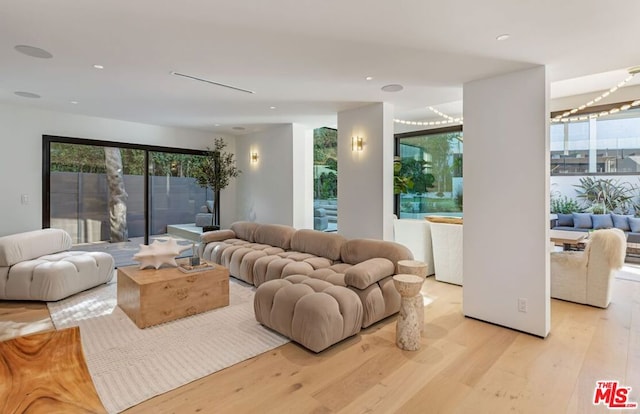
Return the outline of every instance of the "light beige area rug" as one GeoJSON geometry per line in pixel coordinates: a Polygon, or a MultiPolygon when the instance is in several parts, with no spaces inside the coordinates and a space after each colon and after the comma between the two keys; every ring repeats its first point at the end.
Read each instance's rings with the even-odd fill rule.
{"type": "Polygon", "coordinates": [[[288,339],[260,325],[255,319],[253,309],[254,288],[232,279],[230,283],[230,306],[140,330],[116,305],[116,283],[109,283],[61,301],[47,303],[56,329],[79,325],[87,364],[98,393],[106,409],[111,413],[119,412],[148,399],[287,343],[288,339]]]}

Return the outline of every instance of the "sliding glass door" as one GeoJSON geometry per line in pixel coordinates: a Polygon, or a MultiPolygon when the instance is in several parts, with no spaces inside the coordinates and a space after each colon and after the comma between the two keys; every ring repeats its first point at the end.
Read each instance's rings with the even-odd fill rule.
{"type": "Polygon", "coordinates": [[[211,191],[200,187],[193,176],[194,167],[203,159],[201,151],[146,146],[60,137],[43,136],[43,227],[62,228],[72,236],[74,244],[129,241],[136,238],[140,242],[148,243],[149,236],[166,234],[172,225],[194,227],[196,214],[207,208],[207,201],[212,199],[211,191]]]}
{"type": "Polygon", "coordinates": [[[199,155],[149,151],[149,189],[150,235],[158,235],[167,233],[167,226],[174,226],[179,228],[183,226],[190,226],[194,221],[197,213],[212,214],[208,209],[207,200],[212,200],[212,192],[204,189],[198,185],[193,175],[195,166],[200,163],[203,157],[199,155]]]}
{"type": "Polygon", "coordinates": [[[113,148],[98,146],[56,142],[52,142],[50,148],[50,178],[49,227],[64,229],[71,235],[75,244],[105,241],[123,241],[122,238],[144,236],[144,189],[143,172],[144,150],[113,148]],[[107,167],[107,155],[118,151],[121,161],[107,167]],[[110,214],[110,205],[116,209],[122,209],[123,204],[126,208],[123,215],[110,214]],[[125,228],[127,233],[121,237],[111,233],[112,229],[125,228]],[[113,186],[121,189],[120,195],[108,190],[113,186]],[[114,198],[118,198],[122,206],[117,206],[114,198]],[[108,169],[114,169],[115,174],[107,174],[108,169]],[[113,220],[121,220],[114,224],[113,220]]]}
{"type": "Polygon", "coordinates": [[[322,127],[314,130],[314,168],[313,172],[314,186],[314,229],[323,231],[332,232],[337,231],[337,176],[338,172],[337,155],[337,130],[332,128],[322,127]]]}

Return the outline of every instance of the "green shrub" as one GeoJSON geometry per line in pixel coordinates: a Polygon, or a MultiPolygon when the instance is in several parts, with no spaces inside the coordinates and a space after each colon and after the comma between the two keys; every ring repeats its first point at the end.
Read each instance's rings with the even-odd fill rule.
{"type": "Polygon", "coordinates": [[[551,205],[550,207],[551,213],[556,213],[569,214],[573,212],[581,212],[583,209],[577,201],[566,196],[560,197],[555,197],[551,199],[551,205]]]}
{"type": "Polygon", "coordinates": [[[633,204],[634,193],[638,188],[627,182],[621,182],[616,179],[608,179],[588,177],[581,177],[580,184],[575,185],[578,198],[584,200],[588,210],[594,208],[600,211],[600,204],[603,208],[603,213],[610,212],[626,213],[633,204]]]}

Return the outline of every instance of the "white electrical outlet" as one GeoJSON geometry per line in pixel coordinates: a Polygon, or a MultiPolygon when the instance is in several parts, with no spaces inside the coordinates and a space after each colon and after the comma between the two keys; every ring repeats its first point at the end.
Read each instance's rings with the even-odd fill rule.
{"type": "Polygon", "coordinates": [[[24,206],[25,205],[29,203],[29,198],[28,194],[22,194],[21,197],[21,202],[24,206]]]}
{"type": "Polygon", "coordinates": [[[527,311],[527,299],[525,298],[518,298],[518,311],[526,313],[527,311]]]}

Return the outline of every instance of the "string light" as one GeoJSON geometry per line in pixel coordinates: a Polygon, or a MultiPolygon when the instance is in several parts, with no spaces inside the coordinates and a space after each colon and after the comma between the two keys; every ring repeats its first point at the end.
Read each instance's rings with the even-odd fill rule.
{"type": "Polygon", "coordinates": [[[436,114],[442,117],[447,119],[448,120],[453,120],[454,118],[441,112],[434,108],[430,106],[427,108],[436,114]]]}
{"type": "MultiPolygon", "coordinates": [[[[607,111],[596,113],[581,115],[571,116],[599,102],[603,99],[611,95],[631,81],[640,71],[640,66],[636,66],[628,69],[629,76],[597,97],[577,107],[558,115],[551,119],[551,123],[562,123],[588,120],[614,114],[618,112],[625,111],[640,106],[640,100],[636,100],[630,104],[625,104],[607,111]]],[[[428,109],[439,116],[445,119],[441,121],[411,121],[399,119],[394,119],[394,123],[416,126],[435,126],[452,124],[457,123],[463,124],[463,117],[454,118],[430,106],[429,105],[428,109]]]]}
{"type": "Polygon", "coordinates": [[[463,123],[463,117],[454,118],[441,112],[430,106],[428,109],[446,119],[441,121],[411,121],[399,119],[394,119],[395,123],[418,126],[435,126],[452,124],[457,123],[463,123]]]}
{"type": "Polygon", "coordinates": [[[613,108],[607,111],[603,111],[598,113],[594,113],[586,115],[581,115],[572,117],[568,117],[558,118],[556,117],[551,120],[552,123],[564,123],[568,122],[585,121],[590,119],[594,119],[624,111],[640,106],[640,100],[636,100],[630,104],[624,104],[619,107],[613,108]]]}
{"type": "Polygon", "coordinates": [[[572,117],[571,116],[578,112],[583,110],[586,108],[591,106],[614,93],[633,79],[640,71],[640,66],[636,66],[628,69],[629,76],[597,97],[577,107],[558,115],[551,119],[551,123],[564,122],[572,122],[578,120],[591,119],[615,113],[621,110],[630,109],[615,108],[615,112],[608,111],[604,111],[598,114],[594,114],[572,117]]]}

